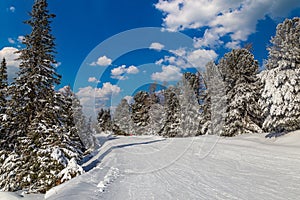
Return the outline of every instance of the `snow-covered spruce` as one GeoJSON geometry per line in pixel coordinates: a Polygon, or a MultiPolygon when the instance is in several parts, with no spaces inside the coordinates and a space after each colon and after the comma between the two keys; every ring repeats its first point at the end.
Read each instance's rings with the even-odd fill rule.
{"type": "MultiPolygon", "coordinates": [[[[127,135],[131,133],[131,130],[133,126],[133,122],[131,118],[130,105],[129,105],[127,100],[123,98],[117,107],[114,113],[113,121],[114,127],[114,132],[119,135],[121,134],[123,135],[127,135]]],[[[100,125],[100,120],[99,123],[100,125]]]]}
{"type": "Polygon", "coordinates": [[[224,123],[224,129],[220,135],[227,136],[232,136],[245,133],[254,133],[261,132],[260,123],[261,123],[260,114],[261,112],[259,108],[258,101],[260,97],[261,84],[257,75],[258,73],[258,62],[254,58],[253,54],[252,54],[246,49],[236,49],[224,55],[224,58],[221,59],[218,65],[219,70],[224,81],[225,86],[224,90],[226,91],[227,108],[225,112],[224,123]]]}
{"type": "Polygon", "coordinates": [[[263,125],[263,129],[268,132],[282,132],[300,129],[300,40],[299,42],[300,34],[300,18],[298,17],[291,19],[287,19],[282,23],[277,26],[276,35],[271,40],[272,45],[269,49],[269,57],[266,66],[267,70],[261,73],[261,77],[264,87],[260,103],[262,107],[265,118],[263,125]]]}
{"type": "Polygon", "coordinates": [[[223,121],[223,114],[226,110],[226,94],[224,89],[225,87],[224,83],[219,70],[215,63],[212,61],[208,63],[207,62],[206,66],[206,70],[204,76],[205,90],[202,90],[201,96],[201,110],[202,112],[199,124],[198,132],[200,135],[211,134],[219,134],[222,129],[224,124],[223,121]]]}
{"type": "Polygon", "coordinates": [[[56,73],[54,65],[56,62],[54,56],[55,49],[54,38],[51,34],[51,29],[50,24],[54,15],[49,13],[47,9],[48,4],[46,0],[36,0],[30,14],[31,18],[25,23],[31,26],[32,30],[30,34],[25,36],[23,43],[25,48],[19,51],[20,55],[20,70],[17,77],[10,87],[9,94],[11,97],[6,108],[6,120],[8,125],[5,129],[6,133],[1,143],[0,156],[0,190],[9,191],[23,190],[31,192],[44,192],[50,188],[66,180],[65,177],[72,177],[82,173],[78,165],[78,172],[71,171],[69,176],[60,172],[69,165],[73,166],[75,161],[76,165],[81,158],[83,146],[81,145],[76,131],[73,131],[67,122],[66,117],[70,111],[65,106],[66,101],[63,97],[54,91],[54,86],[60,82],[60,75],[56,73]]]}

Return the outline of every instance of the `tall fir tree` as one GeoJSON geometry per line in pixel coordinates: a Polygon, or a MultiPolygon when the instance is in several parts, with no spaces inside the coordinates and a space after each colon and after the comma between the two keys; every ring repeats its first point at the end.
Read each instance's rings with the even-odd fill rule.
{"type": "Polygon", "coordinates": [[[272,45],[268,48],[269,52],[269,55],[266,66],[267,69],[261,73],[261,78],[264,85],[260,102],[265,119],[263,125],[264,132],[285,132],[300,129],[300,40],[299,42],[300,34],[300,17],[296,17],[292,19],[287,19],[276,27],[276,35],[271,40],[272,45]]]}
{"type": "Polygon", "coordinates": [[[17,77],[10,88],[10,94],[11,98],[7,110],[7,114],[9,115],[10,125],[6,130],[8,132],[6,140],[8,145],[5,152],[1,157],[3,160],[3,165],[0,170],[0,188],[5,191],[26,190],[30,192],[43,192],[56,185],[83,172],[82,168],[77,164],[81,157],[82,152],[73,145],[73,139],[68,133],[68,129],[63,118],[62,112],[64,101],[54,90],[54,86],[60,82],[60,77],[55,70],[55,50],[54,38],[51,33],[51,19],[55,17],[53,14],[49,14],[47,0],[35,0],[30,15],[31,18],[25,23],[31,26],[32,30],[30,34],[25,36],[23,43],[26,47],[19,51],[20,69],[17,77]],[[72,165],[72,170],[66,170],[71,168],[72,165]]]}
{"type": "Polygon", "coordinates": [[[178,88],[173,86],[171,86],[164,91],[164,99],[165,121],[163,125],[163,127],[160,133],[160,135],[168,137],[175,137],[178,135],[182,135],[181,131],[180,122],[181,117],[180,108],[179,96],[180,92],[178,88]]]}
{"type": "Polygon", "coordinates": [[[203,79],[199,72],[196,74],[190,73],[188,72],[183,75],[182,79],[177,86],[180,92],[178,98],[180,106],[180,125],[181,131],[176,136],[194,136],[198,135],[198,129],[201,118],[200,112],[201,94],[203,91],[204,84],[203,79]]]}
{"type": "Polygon", "coordinates": [[[7,94],[8,82],[6,61],[5,58],[3,58],[0,65],[0,120],[4,116],[7,104],[7,94]]]}
{"type": "Polygon", "coordinates": [[[0,65],[0,123],[1,121],[0,128],[0,151],[1,151],[4,145],[5,142],[6,144],[5,137],[6,139],[5,132],[5,127],[7,124],[7,117],[6,113],[7,101],[7,93],[8,88],[7,75],[7,70],[6,61],[4,57],[0,65]]]}
{"type": "Polygon", "coordinates": [[[131,108],[126,99],[122,99],[120,103],[117,107],[114,113],[113,122],[114,126],[116,126],[114,131],[118,134],[127,135],[132,134],[131,131],[133,126],[133,122],[131,118],[131,108]]]}
{"type": "Polygon", "coordinates": [[[98,123],[98,124],[100,131],[112,131],[113,126],[112,125],[112,117],[110,111],[110,109],[104,109],[102,107],[98,113],[97,119],[98,123]]]}
{"type": "MultiPolygon", "coordinates": [[[[54,91],[53,86],[60,82],[60,76],[56,73],[54,65],[56,62],[54,55],[55,51],[55,47],[54,38],[51,32],[50,22],[56,16],[50,13],[47,9],[48,5],[46,0],[35,0],[30,16],[31,18],[24,22],[30,26],[31,26],[32,30],[30,34],[25,36],[23,43],[26,47],[16,53],[20,54],[19,59],[21,62],[19,68],[18,76],[13,83],[11,89],[11,94],[10,108],[11,106],[10,114],[12,117],[12,121],[10,131],[14,135],[23,136],[28,132],[29,127],[36,115],[42,111],[46,106],[46,104],[53,107],[54,101],[53,102],[54,91]]],[[[15,142],[15,136],[12,137],[12,142],[15,142]]]]}
{"type": "Polygon", "coordinates": [[[220,61],[218,65],[225,84],[226,97],[227,101],[227,107],[224,128],[222,135],[227,136],[232,136],[241,134],[246,133],[261,132],[260,124],[261,122],[260,114],[261,112],[259,108],[258,101],[260,97],[261,86],[260,81],[257,75],[258,73],[258,62],[254,58],[253,54],[246,49],[235,49],[225,55],[220,61]]]}

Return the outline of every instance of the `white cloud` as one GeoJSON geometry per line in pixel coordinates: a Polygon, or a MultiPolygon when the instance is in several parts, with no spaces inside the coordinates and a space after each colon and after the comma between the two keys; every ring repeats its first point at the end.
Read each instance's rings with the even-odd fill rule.
{"type": "Polygon", "coordinates": [[[169,66],[162,66],[162,72],[156,72],[151,75],[152,80],[164,82],[165,81],[176,81],[180,80],[182,76],[181,69],[177,67],[172,65],[167,65],[169,66]]]}
{"type": "Polygon", "coordinates": [[[99,107],[103,106],[107,100],[108,100],[113,96],[117,95],[121,92],[121,88],[115,85],[113,85],[109,82],[107,82],[103,84],[102,88],[94,88],[90,86],[82,88],[79,88],[79,90],[76,94],[80,101],[82,106],[83,106],[83,110],[86,115],[95,117],[95,113],[99,107]]]}
{"type": "Polygon", "coordinates": [[[14,6],[10,6],[9,10],[14,13],[16,9],[14,6]]]}
{"type": "Polygon", "coordinates": [[[93,62],[89,65],[94,66],[98,66],[96,65],[101,66],[105,67],[108,66],[112,64],[112,60],[106,56],[101,56],[103,57],[99,57],[96,62],[93,62]]]}
{"type": "Polygon", "coordinates": [[[226,48],[231,49],[236,49],[240,48],[240,43],[237,41],[231,41],[233,42],[228,42],[225,46],[226,48]]]}
{"type": "Polygon", "coordinates": [[[158,10],[162,11],[166,15],[163,19],[164,27],[170,31],[175,31],[187,29],[193,29],[206,28],[203,38],[195,38],[195,48],[204,47],[215,47],[224,43],[221,40],[224,35],[229,35],[232,41],[226,46],[229,48],[238,46],[241,41],[246,41],[250,35],[256,31],[256,25],[259,19],[264,19],[267,15],[274,19],[278,17],[284,17],[292,10],[300,7],[300,0],[280,0],[276,1],[272,0],[257,1],[243,0],[235,1],[237,0],[213,0],[215,1],[207,0],[159,0],[159,2],[155,5],[158,10]]]}
{"type": "Polygon", "coordinates": [[[118,95],[121,91],[120,87],[116,86],[118,85],[113,85],[109,82],[106,82],[105,84],[104,82],[102,88],[94,88],[90,86],[83,88],[79,88],[79,91],[75,94],[77,94],[79,98],[87,97],[89,98],[93,97],[94,98],[98,98],[104,100],[108,100],[110,96],[118,95]]]}
{"type": "Polygon", "coordinates": [[[95,77],[89,77],[88,80],[88,82],[95,83],[99,83],[100,81],[95,77]]]}
{"type": "Polygon", "coordinates": [[[215,60],[218,56],[214,50],[197,49],[195,50],[188,50],[181,48],[177,50],[171,50],[170,52],[174,53],[176,55],[172,56],[166,56],[162,59],[159,60],[155,62],[155,64],[160,65],[172,65],[182,69],[191,68],[198,68],[196,69],[204,68],[206,64],[210,61],[215,60]]]}
{"type": "Polygon", "coordinates": [[[139,73],[139,69],[137,67],[132,65],[127,68],[126,65],[122,65],[118,67],[111,70],[111,78],[117,79],[120,80],[124,80],[128,79],[128,77],[124,75],[127,74],[135,74],[139,73]]]}
{"type": "Polygon", "coordinates": [[[16,55],[15,53],[17,51],[19,50],[13,47],[4,47],[4,48],[0,50],[0,58],[1,60],[5,57],[7,65],[8,77],[9,82],[11,82],[16,75],[17,71],[18,72],[20,61],[15,59],[17,59],[19,57],[17,53],[16,55]]]}
{"type": "Polygon", "coordinates": [[[139,69],[136,67],[132,65],[127,68],[127,73],[130,74],[135,74],[139,73],[139,69]]]}
{"type": "Polygon", "coordinates": [[[25,37],[21,35],[22,36],[18,36],[17,40],[20,44],[21,43],[25,40],[25,37]]]}
{"type": "Polygon", "coordinates": [[[12,38],[8,38],[8,42],[11,44],[15,44],[15,42],[12,38]]]}
{"type": "Polygon", "coordinates": [[[156,51],[161,51],[165,46],[163,44],[156,42],[155,42],[151,44],[149,48],[149,49],[158,50],[156,51]]]}
{"type": "Polygon", "coordinates": [[[134,98],[131,96],[125,96],[124,99],[126,99],[128,103],[128,104],[132,104],[134,102],[134,98]]]}
{"type": "Polygon", "coordinates": [[[194,68],[204,68],[205,66],[208,62],[216,59],[218,55],[216,54],[214,50],[213,50],[198,49],[193,51],[189,53],[188,52],[187,59],[188,60],[190,64],[191,63],[194,68]]]}

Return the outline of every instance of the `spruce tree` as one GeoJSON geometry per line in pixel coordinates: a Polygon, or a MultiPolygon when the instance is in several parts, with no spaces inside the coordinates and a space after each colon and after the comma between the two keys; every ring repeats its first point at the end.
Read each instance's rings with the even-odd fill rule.
{"type": "Polygon", "coordinates": [[[51,33],[51,21],[55,16],[47,10],[48,5],[46,0],[35,0],[30,16],[31,18],[25,23],[31,26],[32,30],[30,34],[25,36],[24,44],[25,48],[19,51],[20,57],[20,63],[18,76],[12,84],[10,91],[11,99],[7,111],[10,121],[10,126],[5,130],[9,133],[6,139],[8,146],[3,157],[4,163],[0,170],[0,188],[5,191],[26,190],[30,192],[43,192],[60,183],[83,172],[78,164],[75,172],[74,170],[69,171],[64,169],[74,165],[80,160],[82,152],[73,145],[73,139],[68,133],[68,128],[66,124],[62,113],[64,101],[54,90],[54,86],[60,82],[60,77],[55,70],[55,49],[54,38],[51,33]]]}
{"type": "Polygon", "coordinates": [[[112,131],[112,119],[110,111],[110,109],[105,109],[101,108],[98,114],[97,121],[98,121],[98,125],[100,129],[100,131],[112,131]]]}
{"type": "Polygon", "coordinates": [[[180,125],[181,131],[176,135],[179,136],[193,136],[198,135],[198,129],[201,117],[200,112],[200,107],[201,109],[200,103],[201,95],[200,95],[203,91],[204,84],[203,81],[202,77],[199,72],[197,74],[189,73],[185,73],[182,78],[177,87],[178,87],[180,93],[178,97],[179,102],[180,106],[180,125]]]}
{"type": "Polygon", "coordinates": [[[262,72],[261,77],[264,87],[260,102],[265,119],[263,125],[264,131],[277,133],[291,131],[300,129],[300,40],[299,42],[300,34],[300,17],[296,17],[292,19],[287,19],[276,27],[276,35],[271,40],[271,47],[268,48],[269,52],[269,55],[266,66],[267,70],[262,72]]]}
{"type": "Polygon", "coordinates": [[[4,116],[6,108],[7,98],[7,89],[8,85],[7,78],[7,70],[6,61],[4,57],[0,65],[0,120],[1,118],[1,121],[4,116]]]}
{"type": "MultiPolygon", "coordinates": [[[[12,85],[10,107],[14,109],[10,113],[12,116],[12,126],[10,131],[15,133],[13,135],[24,136],[28,132],[28,128],[36,115],[44,109],[48,104],[51,108],[54,103],[53,99],[54,93],[53,86],[60,82],[60,76],[55,71],[54,65],[56,62],[54,55],[55,51],[55,47],[54,38],[51,32],[50,22],[56,16],[48,12],[47,7],[48,5],[46,0],[35,0],[30,16],[29,20],[25,21],[32,29],[30,34],[26,35],[23,41],[25,48],[17,52],[21,55],[19,57],[20,63],[18,75],[12,85]]],[[[14,141],[16,137],[11,139],[14,141]]]]}
{"type": "Polygon", "coordinates": [[[120,103],[117,107],[114,113],[113,123],[117,130],[117,134],[123,134],[127,135],[131,134],[131,131],[133,126],[133,122],[131,118],[131,108],[126,99],[122,99],[120,103]]]}
{"type": "Polygon", "coordinates": [[[164,103],[165,117],[165,121],[162,129],[160,135],[168,137],[175,137],[179,135],[182,135],[182,130],[180,126],[181,121],[180,120],[181,118],[179,96],[180,92],[178,88],[177,87],[171,86],[164,91],[164,99],[165,97],[164,103]]]}
{"type": "Polygon", "coordinates": [[[7,137],[6,133],[7,133],[5,128],[8,122],[7,121],[6,111],[7,101],[7,86],[8,88],[7,79],[7,72],[6,61],[4,57],[0,65],[0,169],[2,166],[2,164],[4,160],[2,159],[5,153],[5,147],[7,143],[6,139],[7,137]]]}
{"type": "Polygon", "coordinates": [[[155,93],[149,94],[148,92],[144,91],[140,91],[135,94],[134,98],[134,102],[131,107],[132,111],[133,129],[134,134],[139,135],[149,135],[151,131],[150,118],[150,114],[149,112],[152,105],[159,102],[159,100],[155,93]]]}
{"type": "Polygon", "coordinates": [[[220,61],[218,65],[225,84],[226,97],[227,101],[227,107],[224,128],[222,135],[227,136],[232,136],[245,133],[261,132],[260,125],[260,112],[259,108],[258,101],[260,97],[260,93],[261,87],[260,82],[257,76],[258,70],[258,62],[254,58],[253,54],[252,54],[246,49],[235,49],[225,55],[220,61]]]}

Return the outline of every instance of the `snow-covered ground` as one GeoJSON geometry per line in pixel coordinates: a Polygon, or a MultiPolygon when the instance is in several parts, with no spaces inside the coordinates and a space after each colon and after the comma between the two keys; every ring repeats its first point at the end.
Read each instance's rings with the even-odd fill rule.
{"type": "MultiPolygon", "coordinates": [[[[184,138],[166,139],[152,136],[144,137],[111,137],[101,147],[84,165],[86,173],[48,191],[45,198],[51,200],[85,199],[95,200],[100,199],[117,200],[170,199],[266,199],[299,199],[300,195],[300,131],[277,138],[266,139],[263,135],[244,135],[232,138],[221,138],[214,136],[207,136],[192,138],[184,138]]],[[[25,199],[10,193],[0,193],[0,200],[25,199]]],[[[31,196],[32,200],[45,197],[41,196],[31,196]]],[[[103,136],[99,136],[99,140],[103,141],[103,136]]]]}

